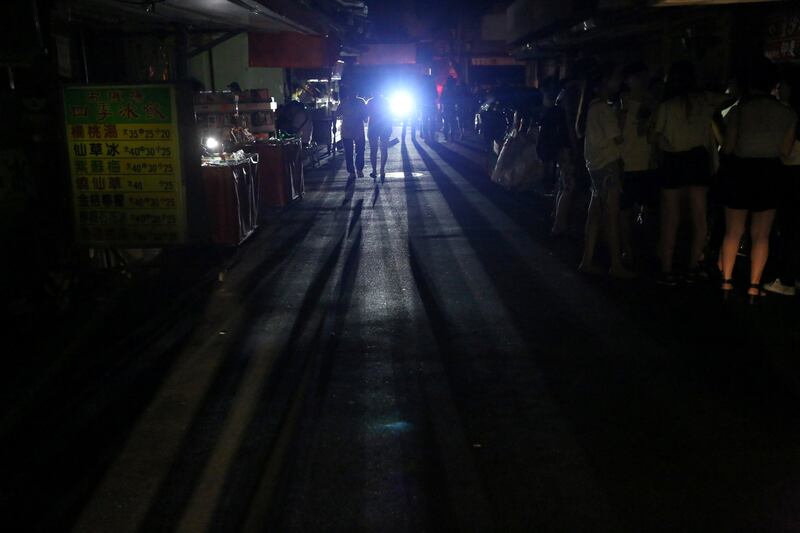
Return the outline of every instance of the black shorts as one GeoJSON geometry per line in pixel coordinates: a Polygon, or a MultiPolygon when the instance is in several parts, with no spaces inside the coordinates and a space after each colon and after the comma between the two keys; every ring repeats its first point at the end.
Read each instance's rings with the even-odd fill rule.
{"type": "Polygon", "coordinates": [[[620,209],[631,209],[634,205],[645,206],[654,206],[658,204],[659,194],[659,184],[657,172],[653,170],[647,170],[643,171],[632,171],[623,173],[622,182],[623,191],[620,200],[620,209]]]}
{"type": "Polygon", "coordinates": [[[660,169],[660,187],[666,189],[676,189],[691,186],[709,186],[711,182],[710,161],[708,152],[705,147],[695,147],[690,150],[681,152],[662,152],[662,157],[660,169]]]}
{"type": "Polygon", "coordinates": [[[729,157],[721,172],[721,187],[723,204],[730,209],[746,210],[756,212],[775,209],[780,205],[782,195],[786,192],[785,181],[787,177],[787,171],[778,158],[749,158],[729,157]]]}

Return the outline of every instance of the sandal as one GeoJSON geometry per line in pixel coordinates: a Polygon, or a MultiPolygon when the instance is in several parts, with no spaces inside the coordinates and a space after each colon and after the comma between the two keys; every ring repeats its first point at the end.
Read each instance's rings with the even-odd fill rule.
{"type": "Polygon", "coordinates": [[[764,291],[761,283],[750,283],[748,289],[748,303],[751,305],[756,304],[762,297],[766,296],[767,293],[764,291]],[[756,293],[751,293],[750,290],[756,290],[756,293]]]}
{"type": "Polygon", "coordinates": [[[728,299],[733,293],[734,288],[733,283],[733,278],[723,278],[720,286],[720,290],[721,290],[725,299],[728,299]]]}

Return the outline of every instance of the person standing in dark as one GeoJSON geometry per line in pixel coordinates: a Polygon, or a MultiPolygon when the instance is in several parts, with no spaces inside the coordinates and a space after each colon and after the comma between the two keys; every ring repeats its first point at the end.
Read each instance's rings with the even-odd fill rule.
{"type": "Polygon", "coordinates": [[[582,87],[581,80],[576,78],[563,82],[563,89],[556,99],[555,113],[554,118],[559,119],[554,124],[556,128],[564,128],[565,139],[558,132],[556,135],[558,150],[558,171],[559,185],[554,208],[554,216],[551,236],[560,237],[567,233],[573,205],[580,180],[588,173],[585,165],[583,151],[583,144],[577,135],[576,129],[572,126],[577,122],[582,87]]]}
{"type": "MultiPolygon", "coordinates": [[[[422,137],[422,126],[421,122],[422,118],[422,104],[423,94],[425,91],[424,79],[419,76],[415,76],[410,87],[413,104],[413,109],[411,110],[407,119],[411,126],[411,135],[412,139],[419,133],[422,137]]],[[[405,137],[405,131],[403,131],[402,139],[405,137]]],[[[404,121],[404,127],[406,124],[404,121]]]]}
{"type": "Polygon", "coordinates": [[[436,86],[431,76],[427,75],[421,80],[418,97],[421,115],[421,138],[431,141],[434,141],[436,137],[435,133],[436,129],[435,125],[436,121],[436,103],[438,96],[436,86]]]}
{"type": "MultiPolygon", "coordinates": [[[[765,284],[764,289],[770,292],[787,296],[794,296],[800,286],[800,140],[800,121],[795,132],[795,140],[790,154],[781,158],[785,175],[783,179],[783,191],[776,218],[778,244],[774,271],[777,276],[772,282],[765,284]]],[[[800,72],[792,71],[783,77],[779,85],[779,100],[800,115],[800,72]]]]}
{"type": "Polygon", "coordinates": [[[544,185],[547,191],[553,190],[556,184],[557,162],[560,151],[569,143],[566,134],[566,123],[562,108],[556,108],[556,100],[560,90],[558,80],[551,78],[543,82],[541,114],[539,120],[539,136],[537,144],[537,154],[545,167],[544,185]]]}
{"type": "Polygon", "coordinates": [[[622,178],[623,192],[620,201],[621,220],[620,224],[621,244],[623,255],[628,261],[634,260],[633,233],[634,221],[640,212],[634,209],[654,208],[659,202],[658,178],[654,168],[654,151],[648,137],[648,129],[657,104],[654,97],[648,93],[649,75],[647,66],[643,63],[634,63],[626,67],[623,72],[626,89],[620,96],[620,105],[622,116],[622,125],[623,141],[620,147],[623,163],[623,174],[622,178]]]}
{"type": "Polygon", "coordinates": [[[788,106],[778,101],[771,93],[777,84],[777,77],[773,65],[765,58],[759,58],[749,71],[748,96],[740,101],[726,116],[726,128],[723,146],[724,153],[729,156],[728,170],[723,173],[723,202],[725,206],[725,231],[720,260],[723,277],[721,290],[727,293],[733,290],[733,270],[749,214],[751,219],[750,281],[747,291],[749,302],[753,303],[764,294],[761,279],[769,252],[769,239],[773,221],[785,190],[783,186],[785,172],[780,160],[791,156],[796,138],[797,114],[788,106]]]}
{"type": "Polygon", "coordinates": [[[365,143],[364,123],[367,118],[366,104],[363,99],[359,98],[346,87],[342,87],[340,91],[341,97],[341,102],[336,112],[336,116],[342,120],[341,132],[342,140],[344,146],[347,171],[351,178],[357,176],[363,178],[365,143]]]}
{"type": "Polygon", "coordinates": [[[650,139],[661,151],[660,176],[660,226],[658,252],[661,268],[657,281],[660,285],[675,286],[680,279],[673,273],[673,261],[681,216],[681,198],[687,198],[692,229],[689,255],[686,264],[686,281],[693,281],[702,278],[702,271],[697,263],[702,259],[707,237],[707,195],[711,180],[711,155],[710,150],[713,137],[712,122],[715,116],[730,103],[730,96],[703,91],[698,87],[692,63],[684,61],[672,64],[664,88],[664,101],[658,106],[650,132],[650,139]]]}
{"type": "Polygon", "coordinates": [[[445,140],[452,141],[458,137],[458,117],[457,113],[458,93],[458,87],[456,79],[450,76],[447,80],[443,89],[441,99],[443,120],[444,122],[444,132],[445,140]]]}
{"type": "Polygon", "coordinates": [[[472,103],[472,97],[470,88],[461,80],[459,80],[457,88],[458,88],[458,96],[457,109],[459,128],[459,138],[463,138],[465,133],[473,129],[474,125],[474,111],[472,103]]]}
{"type": "Polygon", "coordinates": [[[619,69],[612,65],[605,65],[598,68],[587,81],[582,96],[577,127],[578,133],[584,137],[584,156],[592,184],[592,193],[587,216],[583,256],[578,271],[589,274],[601,273],[594,261],[595,249],[603,229],[610,263],[609,275],[624,279],[633,277],[633,273],[627,270],[622,264],[619,229],[619,200],[622,189],[622,159],[620,149],[622,134],[617,107],[614,101],[622,82],[619,69]]]}
{"type": "Polygon", "coordinates": [[[490,175],[492,172],[496,159],[494,145],[502,142],[509,124],[504,113],[501,105],[494,94],[490,93],[481,107],[480,114],[480,132],[483,139],[484,147],[486,155],[486,170],[490,175]]]}

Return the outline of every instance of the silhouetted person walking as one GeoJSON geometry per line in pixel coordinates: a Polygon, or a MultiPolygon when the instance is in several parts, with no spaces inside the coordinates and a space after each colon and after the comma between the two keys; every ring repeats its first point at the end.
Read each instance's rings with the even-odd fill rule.
{"type": "Polygon", "coordinates": [[[341,102],[336,113],[336,117],[341,117],[342,123],[341,129],[347,170],[351,177],[356,175],[363,178],[365,143],[364,123],[367,117],[366,103],[360,98],[351,93],[349,88],[343,87],[340,92],[341,96],[341,102]]]}
{"type": "Polygon", "coordinates": [[[382,94],[372,98],[367,106],[369,121],[368,134],[370,149],[370,160],[372,168],[371,178],[377,177],[377,156],[379,147],[381,153],[380,176],[384,177],[388,154],[388,145],[392,130],[392,119],[388,101],[382,94]]]}

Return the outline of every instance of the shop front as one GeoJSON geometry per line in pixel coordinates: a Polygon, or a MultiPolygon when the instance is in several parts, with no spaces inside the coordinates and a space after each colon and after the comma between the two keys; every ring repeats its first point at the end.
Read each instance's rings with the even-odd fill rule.
{"type": "Polygon", "coordinates": [[[133,248],[161,248],[191,245],[236,246],[253,234],[264,214],[302,198],[304,193],[303,156],[312,143],[311,120],[323,135],[312,139],[319,144],[332,145],[332,85],[339,46],[330,39],[290,32],[256,33],[230,32],[205,44],[201,41],[186,62],[194,82],[121,84],[70,84],[62,92],[64,129],[75,242],[86,247],[133,248]],[[301,80],[313,99],[306,107],[286,97],[292,97],[292,68],[298,74],[315,73],[301,80]],[[294,127],[305,115],[310,128],[294,127]],[[232,54],[240,59],[224,60],[231,51],[245,52],[232,54]]]}

